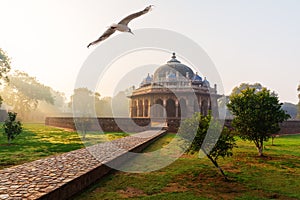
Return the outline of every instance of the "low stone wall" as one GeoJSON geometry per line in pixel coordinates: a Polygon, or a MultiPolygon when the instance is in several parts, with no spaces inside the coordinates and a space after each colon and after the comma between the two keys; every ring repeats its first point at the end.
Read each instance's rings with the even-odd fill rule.
{"type": "Polygon", "coordinates": [[[298,120],[293,120],[289,121],[284,121],[284,122],[280,124],[280,130],[278,134],[291,134],[300,133],[300,121],[298,120]]]}
{"type": "MultiPolygon", "coordinates": [[[[88,125],[88,130],[99,130],[100,126],[103,132],[138,132],[151,129],[151,120],[148,118],[91,118],[87,119],[89,120],[88,125]]],[[[74,119],[76,122],[76,124],[80,126],[80,121],[84,121],[84,118],[60,117],[47,117],[45,124],[51,126],[66,128],[76,130],[74,119]]],[[[278,134],[291,134],[300,133],[300,120],[291,120],[289,121],[285,121],[279,125],[281,129],[278,134]]],[[[181,118],[168,118],[167,121],[167,132],[177,132],[181,122],[181,118]]],[[[232,120],[225,120],[224,126],[231,127],[232,120]]],[[[163,122],[164,120],[161,118],[155,118],[154,120],[163,122]]],[[[77,129],[81,129],[78,126],[77,129]]]]}
{"type": "MultiPolygon", "coordinates": [[[[288,120],[290,121],[285,121],[282,123],[280,123],[280,132],[279,130],[278,135],[289,134],[295,134],[300,133],[300,121],[298,120],[288,120]]],[[[231,124],[232,120],[225,120],[225,124],[223,124],[227,127],[232,128],[231,124]]]]}
{"type": "Polygon", "coordinates": [[[146,147],[165,133],[165,131],[145,131],[133,135],[109,142],[97,144],[89,147],[54,156],[13,167],[0,170],[0,199],[42,199],[59,200],[67,199],[71,197],[96,181],[112,170],[109,166],[114,166],[121,165],[124,161],[128,161],[129,157],[128,152],[140,152],[146,147]],[[93,151],[93,155],[89,153],[93,151]]]}
{"type": "Polygon", "coordinates": [[[148,118],[83,118],[63,117],[47,117],[45,121],[45,125],[58,127],[70,129],[75,130],[80,130],[85,129],[88,131],[97,131],[101,130],[105,132],[139,132],[147,130],[149,130],[151,126],[150,123],[150,119],[148,118]]]}

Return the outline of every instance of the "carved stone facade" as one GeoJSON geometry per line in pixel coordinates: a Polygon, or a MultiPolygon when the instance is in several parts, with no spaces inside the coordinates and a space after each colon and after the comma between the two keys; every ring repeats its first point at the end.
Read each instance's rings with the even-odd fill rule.
{"type": "Polygon", "coordinates": [[[175,53],[173,53],[172,59],[165,64],[159,67],[152,76],[148,75],[142,82],[139,88],[133,90],[129,97],[131,98],[130,109],[130,118],[137,118],[182,118],[189,117],[196,112],[200,112],[206,116],[211,109],[214,116],[218,116],[217,109],[212,109],[212,107],[217,108],[217,99],[221,96],[217,94],[216,85],[212,88],[206,78],[202,79],[198,74],[193,72],[193,70],[176,59],[175,53]]]}

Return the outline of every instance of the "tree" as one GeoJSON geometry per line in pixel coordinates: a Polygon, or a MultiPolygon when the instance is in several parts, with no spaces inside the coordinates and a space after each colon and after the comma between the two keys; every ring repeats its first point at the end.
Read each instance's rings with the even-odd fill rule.
{"type": "Polygon", "coordinates": [[[9,83],[3,89],[1,93],[3,97],[4,102],[8,105],[12,106],[14,111],[17,112],[22,119],[26,118],[30,111],[32,111],[36,109],[40,101],[44,101],[48,103],[53,104],[54,103],[54,99],[52,95],[49,87],[42,84],[33,77],[29,76],[27,73],[19,71],[15,71],[15,73],[9,76],[9,83]]]}
{"type": "Polygon", "coordinates": [[[264,87],[259,83],[250,84],[248,83],[241,83],[240,85],[234,88],[233,89],[231,93],[231,95],[235,94],[239,94],[244,90],[248,88],[253,88],[257,91],[259,91],[264,87]]]}
{"type": "Polygon", "coordinates": [[[71,102],[70,100],[69,106],[73,108],[73,113],[76,117],[75,119],[76,129],[81,131],[82,135],[82,139],[85,139],[87,130],[90,125],[91,121],[91,117],[94,115],[95,111],[95,103],[98,98],[100,98],[100,94],[98,93],[94,93],[87,88],[76,88],[78,89],[74,89],[74,93],[71,97],[71,102]]]}
{"type": "Polygon", "coordinates": [[[11,141],[18,135],[22,132],[22,125],[20,121],[16,121],[16,119],[17,113],[12,112],[8,112],[8,117],[5,121],[3,126],[4,130],[4,134],[6,135],[8,142],[8,144],[11,144],[11,141]]]}
{"type": "Polygon", "coordinates": [[[298,95],[299,103],[298,101],[297,108],[297,117],[295,118],[300,119],[300,85],[299,83],[297,90],[299,94],[298,95]]]}
{"type": "Polygon", "coordinates": [[[195,113],[192,117],[184,120],[181,124],[179,131],[179,135],[184,139],[190,142],[192,138],[194,138],[191,144],[188,148],[188,152],[193,154],[201,150],[209,159],[220,172],[226,180],[228,180],[224,172],[216,160],[220,157],[225,158],[233,155],[232,150],[235,145],[235,140],[230,130],[225,127],[223,129],[219,122],[213,119],[210,114],[205,116],[201,115],[201,113],[195,113]],[[217,137],[220,131],[222,131],[219,137],[217,137]],[[208,129],[210,130],[208,133],[208,129]]]}
{"type": "Polygon", "coordinates": [[[124,91],[119,91],[117,95],[112,98],[111,104],[111,108],[114,116],[124,117],[128,117],[129,115],[129,99],[126,95],[124,91]]]}
{"type": "Polygon", "coordinates": [[[237,131],[239,135],[242,139],[252,141],[255,145],[258,151],[258,156],[263,156],[263,142],[268,140],[271,136],[273,134],[277,133],[280,129],[278,124],[291,117],[281,108],[282,104],[279,101],[277,96],[273,91],[272,93],[264,87],[259,91],[254,88],[249,88],[249,87],[241,91],[242,92],[238,94],[232,94],[230,97],[230,101],[227,105],[230,111],[233,113],[234,117],[232,124],[233,128],[237,131]]]}
{"type": "MultiPolygon", "coordinates": [[[[0,47],[0,80],[5,80],[3,81],[8,82],[7,72],[8,73],[10,71],[11,67],[11,62],[7,55],[5,51],[3,51],[0,47]]],[[[2,99],[3,100],[1,96],[0,97],[0,107],[2,103],[2,99]]],[[[0,82],[0,86],[2,83],[3,82],[0,82]]]]}

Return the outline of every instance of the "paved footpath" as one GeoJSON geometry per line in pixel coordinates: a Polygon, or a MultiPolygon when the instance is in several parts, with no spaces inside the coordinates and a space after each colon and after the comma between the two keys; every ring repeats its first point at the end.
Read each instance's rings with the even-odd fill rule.
{"type": "Polygon", "coordinates": [[[85,148],[54,156],[49,157],[20,165],[0,170],[0,199],[34,199],[43,198],[46,194],[54,191],[71,181],[102,165],[107,162],[111,161],[127,152],[164,133],[165,131],[149,130],[116,140],[98,144],[85,148]],[[93,152],[93,155],[92,155],[88,152],[93,152]]]}

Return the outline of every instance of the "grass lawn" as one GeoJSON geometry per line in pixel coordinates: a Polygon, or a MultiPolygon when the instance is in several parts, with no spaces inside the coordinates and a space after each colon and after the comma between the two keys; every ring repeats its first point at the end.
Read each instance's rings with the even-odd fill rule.
{"type": "MultiPolygon", "coordinates": [[[[226,172],[230,180],[226,182],[207,158],[200,159],[195,155],[184,155],[179,159],[170,165],[158,171],[153,172],[136,174],[132,173],[116,172],[107,176],[74,199],[80,200],[87,199],[124,199],[128,198],[133,199],[177,199],[181,200],[186,199],[234,199],[238,200],[267,199],[300,199],[300,135],[295,135],[276,138],[272,147],[270,142],[265,143],[264,158],[257,157],[257,152],[253,143],[246,142],[241,140],[237,141],[238,148],[235,148],[233,157],[219,160],[219,163],[226,172]]],[[[145,152],[158,149],[170,142],[174,136],[173,134],[168,134],[147,148],[145,152]]]]}
{"type": "Polygon", "coordinates": [[[48,156],[60,153],[68,152],[77,149],[84,147],[86,145],[91,145],[97,143],[115,139],[117,138],[126,136],[128,134],[120,133],[107,133],[103,134],[95,133],[87,133],[86,138],[84,145],[77,132],[67,131],[62,129],[46,126],[43,124],[26,124],[26,122],[23,126],[23,132],[19,135],[13,140],[11,145],[7,145],[7,138],[3,134],[2,124],[0,124],[0,169],[12,166],[39,159],[48,156]]]}

